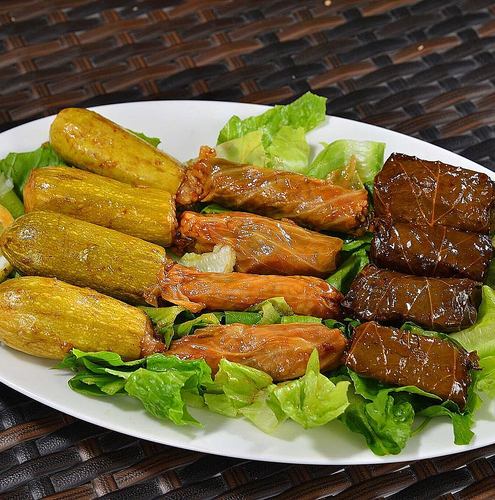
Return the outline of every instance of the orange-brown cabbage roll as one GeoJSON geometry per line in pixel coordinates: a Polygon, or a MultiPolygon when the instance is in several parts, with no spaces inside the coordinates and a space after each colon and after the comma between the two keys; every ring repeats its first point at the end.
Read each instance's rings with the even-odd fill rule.
{"type": "Polygon", "coordinates": [[[342,246],[342,240],[305,229],[291,222],[279,221],[258,215],[242,212],[229,212],[214,214],[202,214],[188,211],[183,213],[180,221],[179,236],[175,245],[182,250],[200,253],[211,252],[216,244],[227,244],[233,247],[236,253],[236,271],[246,273],[292,275],[307,275],[325,277],[335,271],[342,246]]]}
{"type": "Polygon", "coordinates": [[[304,375],[309,358],[314,349],[318,350],[321,371],[329,370],[339,365],[346,345],[346,339],[338,329],[331,329],[316,323],[293,323],[258,326],[238,324],[214,326],[198,329],[195,333],[173,342],[167,354],[175,355],[182,359],[204,359],[215,374],[222,358],[256,368],[267,373],[276,381],[292,379],[304,375]]]}
{"type": "Polygon", "coordinates": [[[187,169],[185,178],[177,194],[177,203],[186,206],[198,201],[207,202],[215,202],[227,208],[249,211],[277,219],[288,218],[299,224],[318,230],[323,230],[356,233],[364,233],[368,206],[368,195],[365,189],[347,189],[335,184],[331,181],[306,176],[296,173],[233,163],[227,160],[211,157],[199,159],[187,169]]]}
{"type": "Polygon", "coordinates": [[[176,264],[170,267],[164,267],[158,274],[158,289],[150,291],[145,298],[150,304],[156,304],[156,298],[159,294],[164,301],[185,307],[192,312],[198,312],[204,309],[215,311],[243,311],[251,306],[273,297],[284,297],[287,303],[296,314],[328,319],[341,317],[339,305],[343,297],[341,293],[323,280],[315,277],[299,276],[258,275],[239,273],[208,273],[176,264]]]}
{"type": "Polygon", "coordinates": [[[381,382],[402,386],[413,385],[427,392],[435,394],[445,400],[451,400],[457,403],[462,411],[467,399],[467,390],[471,382],[469,370],[478,368],[478,357],[475,352],[469,354],[464,348],[459,348],[451,342],[394,328],[384,327],[375,322],[369,322],[359,326],[354,330],[344,364],[352,370],[361,375],[377,379],[381,382]]]}

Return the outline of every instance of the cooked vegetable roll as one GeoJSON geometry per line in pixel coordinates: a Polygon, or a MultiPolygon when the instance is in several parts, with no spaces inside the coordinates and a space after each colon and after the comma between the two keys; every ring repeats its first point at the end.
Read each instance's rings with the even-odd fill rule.
{"type": "Polygon", "coordinates": [[[115,180],[78,169],[60,166],[33,169],[23,192],[26,212],[47,211],[65,214],[101,226],[110,228],[166,247],[171,245],[177,223],[175,215],[175,203],[171,194],[166,191],[147,187],[135,187],[115,180]]]}
{"type": "Polygon", "coordinates": [[[233,163],[227,160],[211,157],[200,159],[186,170],[186,177],[177,194],[177,203],[187,206],[197,201],[215,202],[227,208],[243,210],[260,214],[276,219],[288,218],[299,224],[318,230],[326,230],[356,233],[364,233],[368,206],[368,195],[365,189],[356,190],[343,188],[330,181],[309,177],[296,173],[233,163]]]}
{"type": "Polygon", "coordinates": [[[165,263],[169,262],[165,250],[161,247],[134,237],[60,214],[45,212],[32,212],[17,219],[0,237],[0,248],[6,257],[22,274],[58,278],[71,284],[91,288],[100,292],[134,304],[145,304],[143,297],[145,290],[156,285],[156,275],[165,263]]]}
{"type": "MultiPolygon", "coordinates": [[[[158,275],[158,292],[163,300],[174,304],[183,306],[193,312],[198,312],[203,309],[212,310],[221,310],[242,311],[269,298],[278,297],[284,297],[286,301],[295,314],[313,316],[320,318],[335,318],[340,317],[339,304],[343,297],[341,293],[324,281],[316,277],[300,276],[286,276],[258,275],[239,273],[206,273],[176,264],[169,267],[165,266],[158,275]]],[[[156,293],[150,293],[147,297],[149,303],[156,304],[156,293]]]]}
{"type": "Polygon", "coordinates": [[[462,411],[467,399],[467,391],[471,381],[469,370],[478,368],[478,357],[475,352],[469,353],[451,342],[428,336],[420,335],[407,331],[381,326],[375,322],[361,324],[355,328],[345,358],[345,365],[358,374],[376,379],[381,382],[401,386],[411,385],[438,396],[445,400],[451,400],[458,404],[462,411]]]}
{"type": "Polygon", "coordinates": [[[144,312],[134,307],[86,288],[79,288],[55,279],[39,277],[22,277],[9,280],[0,285],[0,340],[11,347],[25,353],[45,358],[62,359],[73,347],[85,351],[112,351],[117,353],[125,360],[131,360],[164,350],[164,344],[154,338],[151,322],[144,312]]]}
{"type": "Polygon", "coordinates": [[[465,278],[433,278],[414,276],[377,268],[374,264],[368,264],[353,282],[349,291],[341,304],[345,314],[361,321],[377,321],[386,325],[401,326],[405,321],[410,321],[428,330],[450,333],[464,329],[474,324],[477,318],[477,310],[481,301],[481,283],[465,278]]]}
{"type": "Polygon", "coordinates": [[[342,244],[342,240],[302,228],[291,222],[275,220],[257,215],[240,212],[230,212],[215,214],[200,214],[193,212],[184,212],[180,220],[179,235],[176,245],[183,250],[199,253],[212,251],[216,244],[226,244],[232,246],[236,253],[236,271],[247,273],[266,274],[328,276],[336,269],[342,244]]]}
{"type": "Polygon", "coordinates": [[[392,154],[374,180],[373,206],[377,216],[390,216],[398,222],[409,222],[432,226],[444,225],[467,231],[471,231],[489,234],[493,220],[493,209],[495,202],[495,186],[492,180],[485,174],[445,164],[439,161],[428,161],[401,154],[392,154]]]}
{"type": "Polygon", "coordinates": [[[330,329],[320,324],[312,323],[292,323],[260,326],[237,324],[206,327],[198,330],[193,334],[173,342],[167,354],[175,355],[183,359],[192,359],[203,358],[215,373],[218,369],[219,362],[222,358],[256,368],[267,373],[276,381],[292,379],[304,375],[309,357],[315,348],[319,353],[321,371],[329,370],[339,365],[346,345],[346,339],[338,329],[330,329]]]}
{"type": "Polygon", "coordinates": [[[429,227],[412,224],[395,222],[390,219],[376,219],[374,223],[374,236],[371,243],[370,254],[371,259],[377,266],[401,272],[423,276],[468,278],[477,281],[485,281],[488,274],[492,253],[492,244],[489,235],[472,232],[462,231],[446,226],[429,227]]]}
{"type": "Polygon", "coordinates": [[[183,168],[178,161],[134,134],[100,115],[92,111],[78,108],[68,108],[63,110],[57,115],[50,128],[50,143],[58,156],[71,165],[136,186],[147,186],[165,190],[175,194],[184,176],[183,168]]]}

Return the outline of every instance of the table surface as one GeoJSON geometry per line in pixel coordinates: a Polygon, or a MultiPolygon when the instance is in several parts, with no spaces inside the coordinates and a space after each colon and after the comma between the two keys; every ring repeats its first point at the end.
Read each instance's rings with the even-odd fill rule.
{"type": "MultiPolygon", "coordinates": [[[[309,90],[327,97],[327,113],[357,120],[396,130],[439,145],[495,170],[495,1],[485,0],[305,0],[43,0],[1,0],[0,5],[0,131],[69,107],[158,99],[204,99],[272,104],[289,102],[309,90]]],[[[76,420],[0,385],[0,498],[73,498],[150,499],[155,498],[310,499],[323,498],[478,499],[495,497],[495,445],[454,456],[404,463],[364,466],[303,466],[249,461],[205,455],[138,440],[76,420]]]]}

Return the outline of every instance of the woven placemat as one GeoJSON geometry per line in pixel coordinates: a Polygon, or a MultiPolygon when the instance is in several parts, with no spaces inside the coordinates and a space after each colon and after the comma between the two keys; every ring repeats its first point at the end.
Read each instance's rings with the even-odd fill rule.
{"type": "Polygon", "coordinates": [[[188,0],[2,0],[0,6],[0,130],[40,116],[54,113],[67,106],[85,106],[148,99],[203,99],[241,101],[270,104],[289,101],[309,90],[328,96],[327,113],[377,124],[428,140],[495,169],[495,56],[495,2],[491,0],[317,0],[188,0]]]}
{"type": "Polygon", "coordinates": [[[329,466],[306,466],[243,460],[203,454],[152,443],[116,433],[75,419],[32,400],[0,384],[0,490],[2,499],[50,498],[60,500],[100,498],[115,500],[164,498],[174,500],[215,498],[237,500],[250,500],[272,498],[288,500],[308,500],[335,496],[340,499],[358,500],[375,499],[412,500],[440,498],[447,500],[488,499],[495,497],[495,445],[455,455],[428,460],[377,465],[329,466]]]}
{"type": "MultiPolygon", "coordinates": [[[[328,97],[327,113],[380,125],[432,142],[495,169],[495,1],[483,0],[278,0],[0,0],[0,131],[30,120],[58,112],[61,108],[153,99],[207,99],[275,104],[288,102],[310,90],[328,97]]],[[[127,437],[77,420],[51,409],[0,385],[0,490],[2,498],[83,498],[140,499],[163,498],[302,499],[333,497],[355,499],[381,498],[404,499],[478,499],[495,497],[495,446],[447,457],[415,462],[368,466],[324,467],[265,463],[202,455],[127,437]]]]}

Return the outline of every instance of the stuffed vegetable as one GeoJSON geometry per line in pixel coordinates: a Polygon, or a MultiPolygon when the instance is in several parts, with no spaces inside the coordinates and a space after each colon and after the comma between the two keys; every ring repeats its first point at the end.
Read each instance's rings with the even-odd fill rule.
{"type": "Polygon", "coordinates": [[[156,304],[157,296],[161,296],[164,301],[185,307],[192,312],[198,312],[204,309],[216,311],[220,310],[243,311],[251,306],[273,297],[284,297],[286,301],[295,314],[313,316],[320,318],[340,318],[339,304],[343,297],[341,293],[324,281],[316,277],[302,276],[285,276],[259,275],[239,273],[212,273],[200,272],[193,268],[188,268],[177,264],[168,267],[164,266],[158,274],[158,290],[150,290],[146,297],[150,304],[156,304]]]}
{"type": "Polygon", "coordinates": [[[257,213],[276,219],[288,218],[299,224],[318,230],[338,231],[352,233],[362,233],[365,229],[366,217],[368,213],[368,195],[365,189],[347,189],[327,180],[309,177],[296,173],[233,163],[210,155],[199,159],[187,169],[185,178],[177,194],[177,204],[190,205],[198,201],[217,203],[227,208],[257,213]]]}
{"type": "Polygon", "coordinates": [[[393,326],[400,326],[407,321],[413,322],[425,329],[448,333],[458,331],[474,324],[477,318],[477,310],[481,301],[481,283],[465,278],[434,278],[414,276],[377,268],[374,264],[367,264],[352,284],[342,303],[342,307],[345,314],[360,321],[374,321],[393,326]]]}
{"type": "Polygon", "coordinates": [[[345,365],[360,375],[374,378],[384,383],[405,386],[411,385],[438,396],[445,400],[451,400],[458,404],[460,410],[464,408],[467,398],[467,391],[471,381],[469,370],[478,368],[478,357],[475,352],[470,353],[451,342],[394,328],[384,327],[375,322],[363,323],[355,328],[345,358],[345,365]]]}
{"type": "Polygon", "coordinates": [[[490,236],[474,232],[462,231],[446,226],[438,226],[434,228],[407,223],[395,222],[390,219],[375,219],[374,224],[374,234],[370,250],[370,258],[377,266],[405,273],[421,276],[467,278],[477,281],[485,281],[489,270],[492,253],[492,245],[490,236]]]}
{"type": "Polygon", "coordinates": [[[493,221],[493,209],[495,201],[495,190],[494,183],[486,174],[448,165],[438,161],[428,161],[401,154],[392,154],[374,180],[373,205],[377,216],[390,216],[398,222],[409,222],[433,226],[444,225],[467,231],[489,234],[493,221]]]}
{"type": "Polygon", "coordinates": [[[291,222],[275,220],[257,215],[240,212],[229,212],[214,214],[202,214],[188,211],[183,213],[180,220],[179,235],[176,246],[183,250],[199,253],[211,252],[216,244],[227,244],[233,247],[236,253],[236,271],[245,273],[318,276],[323,278],[335,271],[342,246],[342,240],[305,229],[291,222]]]}
{"type": "Polygon", "coordinates": [[[192,359],[203,358],[215,373],[218,369],[219,362],[222,358],[256,368],[267,373],[276,381],[292,379],[304,375],[309,357],[315,348],[318,352],[322,371],[329,370],[340,365],[346,344],[346,339],[338,329],[331,329],[317,323],[293,323],[260,326],[239,324],[212,326],[200,329],[193,334],[173,342],[167,354],[175,355],[183,359],[192,359]]]}
{"type": "Polygon", "coordinates": [[[79,169],[60,166],[33,169],[23,191],[23,196],[26,212],[43,211],[60,213],[152,242],[164,247],[170,246],[176,229],[177,223],[173,196],[167,191],[146,187],[137,187],[79,169]]]}

